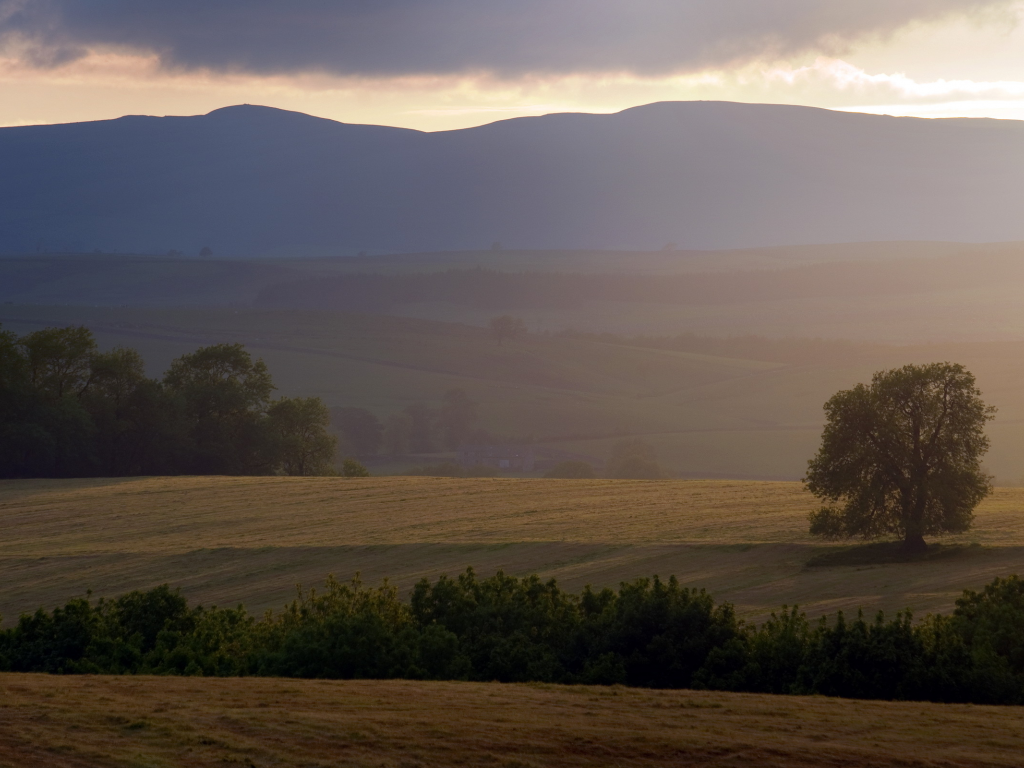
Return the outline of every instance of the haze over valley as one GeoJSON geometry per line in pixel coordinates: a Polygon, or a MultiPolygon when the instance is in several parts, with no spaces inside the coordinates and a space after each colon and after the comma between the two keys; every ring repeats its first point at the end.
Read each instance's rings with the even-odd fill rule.
{"type": "MultiPolygon", "coordinates": [[[[317,395],[330,407],[365,407],[383,420],[420,401],[435,406],[452,387],[463,389],[477,405],[481,427],[502,440],[524,440],[602,461],[616,440],[639,437],[654,446],[665,470],[678,477],[800,479],[820,434],[824,403],[834,391],[867,379],[874,371],[913,362],[957,360],[973,370],[985,395],[999,408],[986,465],[1002,485],[1024,479],[1024,307],[1018,299],[1024,284],[1024,246],[1016,244],[877,243],[722,251],[468,251],[346,258],[233,259],[74,254],[45,254],[0,258],[0,324],[21,334],[49,326],[83,324],[94,330],[103,348],[122,345],[143,349],[152,376],[160,375],[175,357],[204,344],[241,342],[269,363],[282,395],[317,395]],[[528,334],[499,345],[486,326],[499,314],[523,318],[528,334]]],[[[406,458],[387,471],[435,460],[406,458]]]]}

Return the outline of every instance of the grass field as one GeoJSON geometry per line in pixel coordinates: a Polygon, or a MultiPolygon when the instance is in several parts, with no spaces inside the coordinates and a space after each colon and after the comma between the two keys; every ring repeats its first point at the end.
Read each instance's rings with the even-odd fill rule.
{"type": "Polygon", "coordinates": [[[88,766],[382,766],[386,768],[426,768],[457,765],[514,768],[574,766],[729,766],[800,767],[909,766],[953,768],[1019,766],[1024,746],[1024,711],[1020,708],[902,703],[640,689],[388,681],[328,681],[247,679],[67,677],[0,674],[0,764],[6,768],[78,768],[88,766]]]}
{"type": "Polygon", "coordinates": [[[169,582],[193,600],[222,605],[244,604],[253,611],[280,607],[294,595],[295,584],[316,585],[331,573],[344,581],[359,572],[371,584],[387,576],[404,591],[421,578],[454,575],[471,565],[486,576],[500,568],[517,575],[540,573],[575,591],[587,584],[610,586],[644,575],[678,576],[684,584],[708,589],[717,599],[734,602],[742,616],[758,620],[783,604],[801,604],[812,616],[837,610],[914,609],[916,613],[948,611],[964,588],[978,588],[995,577],[1024,572],[1024,489],[1001,488],[980,507],[973,532],[948,542],[942,557],[923,562],[878,563],[828,558],[844,548],[809,538],[806,518],[815,501],[796,483],[732,481],[566,481],[533,479],[343,478],[204,478],[114,479],[0,482],[0,612],[8,623],[24,611],[54,606],[91,588],[97,598],[169,582]]]}

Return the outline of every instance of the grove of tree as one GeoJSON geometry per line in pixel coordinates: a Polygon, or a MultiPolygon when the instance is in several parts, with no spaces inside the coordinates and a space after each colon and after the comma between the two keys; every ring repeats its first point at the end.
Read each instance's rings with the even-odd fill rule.
{"type": "Polygon", "coordinates": [[[211,345],[175,359],[162,379],[147,378],[143,359],[135,349],[121,348],[101,352],[92,333],[85,327],[46,328],[21,336],[0,330],[0,477],[67,477],[190,474],[330,474],[336,440],[327,432],[328,412],[318,398],[271,398],[275,388],[265,363],[253,359],[241,344],[211,345]]]}

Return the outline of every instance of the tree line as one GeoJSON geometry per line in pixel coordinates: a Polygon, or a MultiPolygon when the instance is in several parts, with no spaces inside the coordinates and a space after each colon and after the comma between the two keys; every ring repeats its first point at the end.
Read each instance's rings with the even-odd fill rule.
{"type": "Polygon", "coordinates": [[[161,379],[147,378],[143,357],[137,350],[123,347],[101,352],[91,331],[85,327],[47,328],[19,337],[0,328],[0,477],[65,477],[196,474],[254,475],[266,474],[311,475],[331,473],[336,441],[328,432],[329,411],[318,398],[272,398],[275,387],[265,362],[253,359],[241,344],[216,344],[176,358],[161,379]]]}
{"type": "Polygon", "coordinates": [[[675,579],[641,578],[612,589],[571,594],[536,576],[519,579],[501,573],[479,580],[471,569],[457,577],[417,583],[407,603],[388,582],[377,588],[328,580],[325,591],[302,593],[282,611],[255,618],[241,607],[229,609],[190,607],[183,596],[165,586],[108,600],[75,599],[49,613],[40,610],[0,633],[0,670],[22,672],[296,677],[303,678],[387,678],[600,684],[892,699],[1009,704],[1024,704],[1024,583],[1015,576],[990,582],[981,592],[965,591],[950,616],[930,616],[916,625],[907,611],[887,621],[880,612],[873,620],[837,616],[812,622],[796,608],[784,608],[760,626],[739,621],[729,603],[719,605],[705,592],[682,587],[675,579]]]}
{"type": "Polygon", "coordinates": [[[392,413],[383,420],[367,409],[359,407],[337,407],[330,409],[330,422],[339,435],[341,452],[363,457],[374,456],[383,453],[390,456],[432,453],[445,450],[454,450],[467,441],[488,442],[494,439],[492,435],[476,427],[479,417],[476,404],[463,389],[454,388],[445,392],[438,407],[422,401],[413,403],[397,413],[392,413]]]}

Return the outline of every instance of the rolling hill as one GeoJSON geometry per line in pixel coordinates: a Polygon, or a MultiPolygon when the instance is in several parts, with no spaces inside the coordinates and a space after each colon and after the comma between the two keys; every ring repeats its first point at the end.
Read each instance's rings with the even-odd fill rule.
{"type": "Polygon", "coordinates": [[[464,251],[339,258],[208,259],[118,254],[45,254],[0,258],[0,304],[59,305],[98,307],[221,307],[366,312],[484,326],[498,313],[515,313],[533,330],[670,336],[686,332],[707,336],[759,335],[768,337],[842,339],[888,343],[1024,341],[1024,307],[1018,298],[1024,287],[1024,243],[965,244],[893,242],[714,251],[615,252],[611,251],[464,251]]]}
{"type": "Polygon", "coordinates": [[[844,113],[802,107],[706,102],[656,103],[610,115],[560,114],[507,120],[464,130],[429,133],[387,127],[345,124],[265,107],[236,106],[193,117],[129,117],[91,123],[0,128],[0,252],[121,250],[160,253],[175,249],[195,254],[204,245],[223,255],[287,255],[487,248],[494,240],[516,248],[593,248],[656,249],[669,242],[690,250],[877,240],[1003,241],[1024,239],[1024,226],[1017,210],[1017,182],[1024,173],[1024,121],[929,120],[844,113]]]}
{"type": "Polygon", "coordinates": [[[0,325],[21,334],[44,327],[84,324],[94,330],[103,349],[121,345],[141,349],[152,376],[160,376],[173,358],[207,344],[241,342],[267,363],[283,396],[320,396],[327,405],[367,407],[383,418],[417,401],[437,406],[446,390],[462,387],[479,406],[480,426],[497,435],[538,440],[548,447],[604,458],[615,441],[626,435],[639,436],[656,447],[661,463],[675,476],[715,478],[800,479],[820,440],[824,402],[837,391],[869,379],[874,370],[947,359],[963,363],[976,374],[985,398],[1000,410],[989,430],[993,445],[985,463],[1001,484],[1018,484],[1024,472],[1024,341],[911,345],[802,343],[798,338],[777,346],[766,340],[743,347],[726,340],[702,339],[695,349],[659,349],[622,339],[535,333],[499,346],[486,329],[462,323],[364,314],[220,307],[156,308],[0,305],[0,325]]]}
{"type": "Polygon", "coordinates": [[[459,574],[471,565],[483,577],[502,569],[519,577],[536,573],[576,592],[587,584],[609,588],[642,575],[677,576],[684,585],[707,589],[716,600],[732,602],[741,617],[761,621],[784,604],[798,604],[810,615],[913,609],[916,615],[950,611],[965,588],[978,589],[998,576],[1019,573],[1024,562],[1024,520],[1019,513],[1024,490],[1002,487],[980,505],[972,531],[948,539],[935,558],[916,562],[879,562],[865,548],[831,544],[809,537],[807,517],[816,502],[799,482],[556,480],[528,478],[451,479],[426,477],[318,478],[160,477],[156,478],[0,481],[0,538],[6,543],[0,558],[0,613],[9,625],[21,612],[53,608],[90,589],[97,598],[170,583],[194,601],[228,607],[242,603],[252,612],[280,608],[295,596],[295,585],[317,586],[331,573],[344,582],[359,573],[369,585],[388,577],[405,595],[419,579],[459,574]]]}

